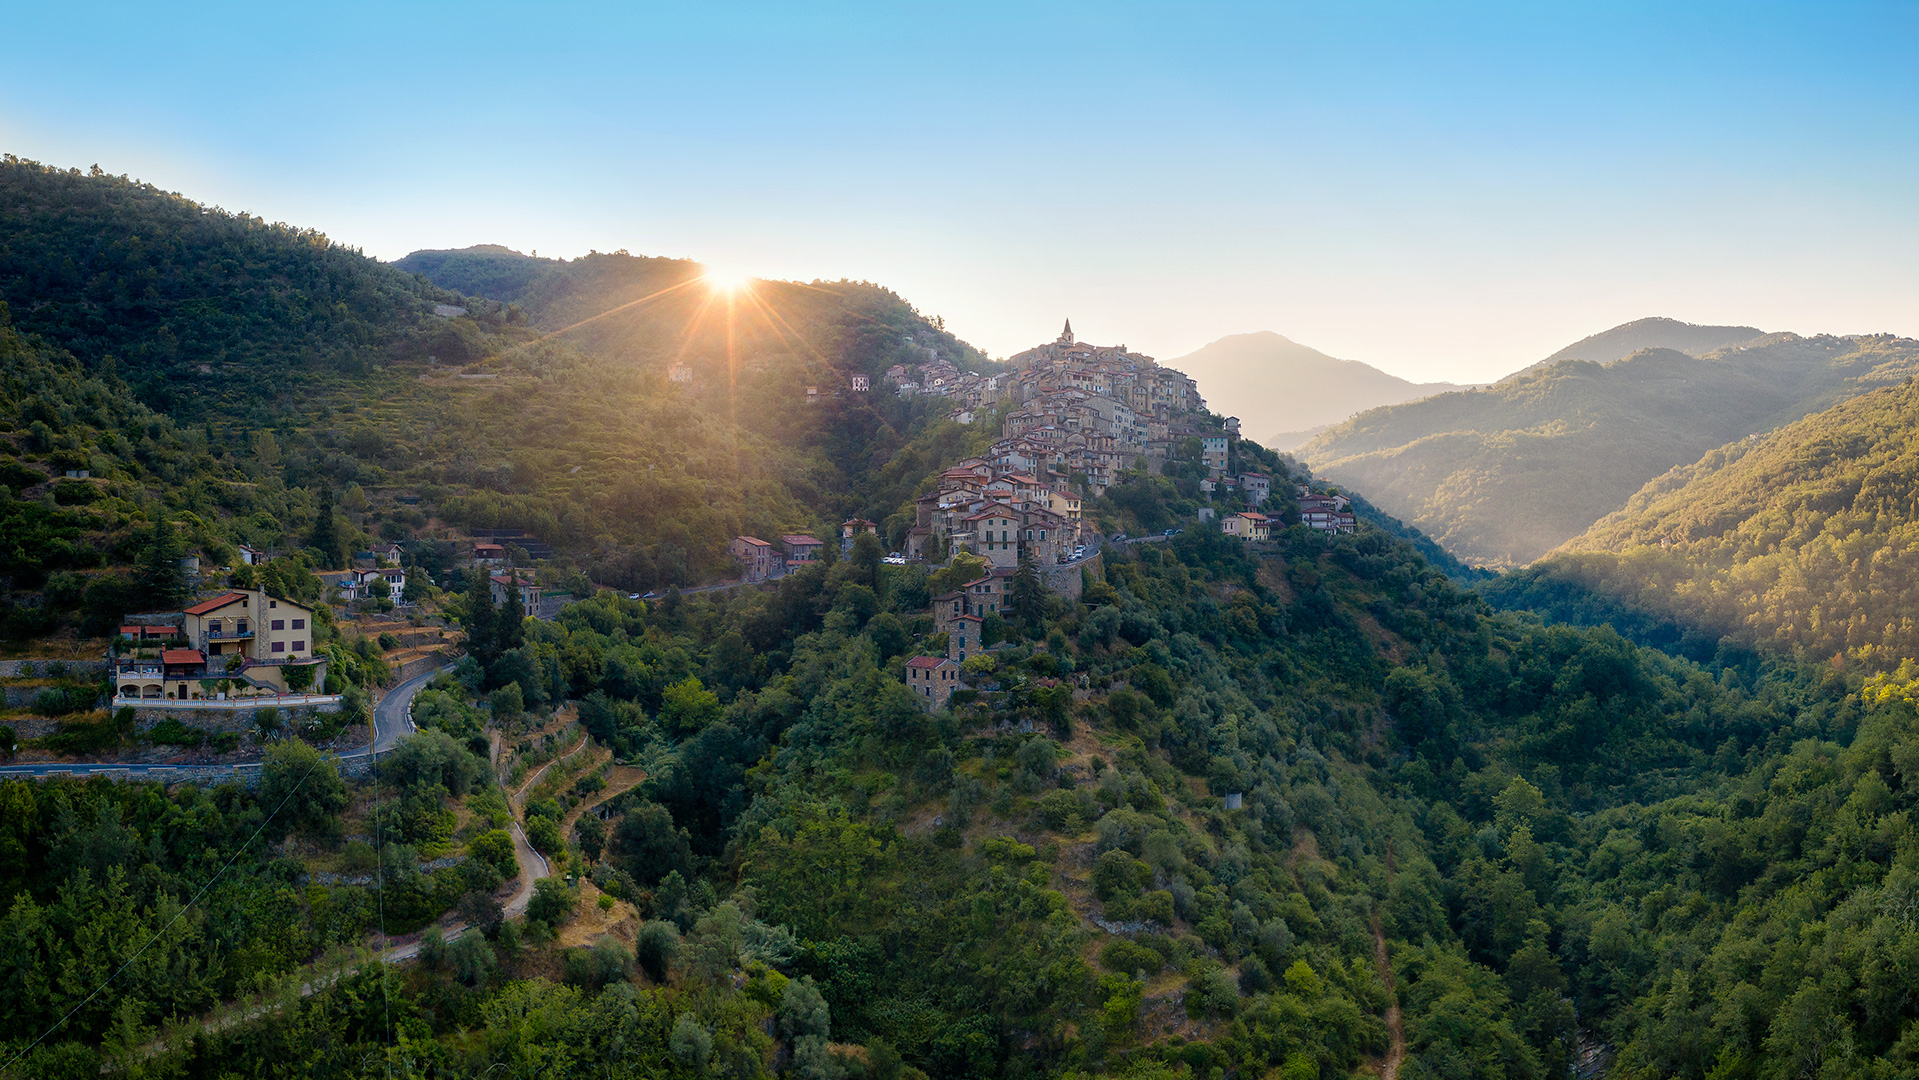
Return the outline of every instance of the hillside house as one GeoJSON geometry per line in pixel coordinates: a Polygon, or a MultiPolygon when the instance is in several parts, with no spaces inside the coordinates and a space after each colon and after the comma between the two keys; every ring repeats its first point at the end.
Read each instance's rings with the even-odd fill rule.
{"type": "Polygon", "coordinates": [[[1227,437],[1223,436],[1206,436],[1201,439],[1202,451],[1202,460],[1215,476],[1223,474],[1228,467],[1229,455],[1229,441],[1227,437]]]}
{"type": "Polygon", "coordinates": [[[919,655],[906,663],[906,679],[908,687],[920,701],[926,712],[937,712],[946,707],[954,690],[960,688],[961,666],[950,658],[919,655]]]}
{"type": "Polygon", "coordinates": [[[1331,509],[1320,508],[1301,511],[1301,523],[1312,529],[1333,534],[1356,532],[1357,524],[1356,515],[1331,509]]]}
{"type": "Polygon", "coordinates": [[[823,542],[814,537],[806,535],[786,535],[781,538],[787,564],[811,564],[820,561],[820,550],[823,546],[823,542]]]}
{"type": "Polygon", "coordinates": [[[783,568],[783,558],[779,550],[769,543],[756,537],[741,535],[734,538],[729,544],[729,553],[740,564],[743,580],[748,583],[758,583],[780,575],[783,568]]]}
{"type": "Polygon", "coordinates": [[[323,687],[327,659],[313,651],[313,609],[256,590],[233,590],[185,609],[179,634],[187,639],[189,648],[162,650],[158,659],[126,658],[116,662],[115,699],[188,701],[209,696],[201,680],[231,679],[282,693],[290,691],[285,671],[292,667],[313,667],[312,687],[323,687]]]}
{"type": "Polygon", "coordinates": [[[488,542],[479,542],[474,545],[471,562],[474,567],[488,567],[502,565],[506,562],[506,552],[504,547],[498,543],[488,542]]]}
{"type": "Polygon", "coordinates": [[[1224,516],[1221,520],[1221,530],[1224,534],[1237,537],[1247,541],[1270,539],[1270,521],[1265,515],[1255,512],[1241,512],[1224,516]]]}
{"type": "Polygon", "coordinates": [[[510,590],[517,590],[524,611],[536,617],[541,608],[542,591],[537,581],[530,575],[522,573],[510,574],[490,574],[491,594],[496,607],[506,603],[510,590]]]}
{"type": "Polygon", "coordinates": [[[962,590],[957,590],[932,598],[931,609],[935,633],[950,633],[952,621],[966,614],[966,593],[962,590]]]}
{"type": "Polygon", "coordinates": [[[1022,520],[1019,511],[1006,503],[989,504],[980,511],[963,518],[963,532],[971,537],[973,551],[993,566],[1012,566],[1018,563],[1022,520]]]}
{"type": "Polygon", "coordinates": [[[1003,608],[1002,581],[1007,580],[996,577],[989,573],[989,575],[961,586],[966,595],[967,611],[971,614],[982,615],[989,612],[997,613],[1003,608]]]}
{"type": "Polygon", "coordinates": [[[1256,473],[1242,473],[1238,478],[1238,484],[1248,504],[1255,507],[1261,506],[1270,495],[1270,481],[1265,475],[1256,473]]]}
{"type": "Polygon", "coordinates": [[[949,622],[947,657],[962,664],[969,655],[977,654],[982,647],[983,619],[978,615],[966,614],[955,617],[949,622]]]}
{"type": "Polygon", "coordinates": [[[854,518],[841,523],[841,552],[849,552],[856,536],[862,533],[877,536],[877,523],[863,518],[854,518]]]}

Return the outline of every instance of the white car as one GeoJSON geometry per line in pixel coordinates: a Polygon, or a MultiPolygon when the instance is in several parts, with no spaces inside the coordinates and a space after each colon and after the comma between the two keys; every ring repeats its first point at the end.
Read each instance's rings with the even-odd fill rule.
{"type": "Polygon", "coordinates": [[[901,553],[895,552],[884,557],[883,562],[887,564],[896,565],[905,565],[907,561],[906,557],[901,553]]]}

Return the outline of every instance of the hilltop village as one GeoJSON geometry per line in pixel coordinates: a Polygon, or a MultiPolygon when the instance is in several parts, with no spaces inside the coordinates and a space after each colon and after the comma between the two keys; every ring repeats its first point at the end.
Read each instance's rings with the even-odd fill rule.
{"type": "MultiPolygon", "coordinates": [[[[1206,475],[1199,489],[1227,509],[1201,507],[1200,521],[1216,520],[1222,534],[1262,542],[1287,523],[1261,512],[1272,493],[1272,478],[1259,472],[1233,471],[1239,421],[1210,414],[1194,380],[1122,345],[1098,346],[1076,340],[1069,320],[1057,339],[1009,357],[1009,371],[989,376],[959,370],[933,353],[919,366],[893,365],[882,380],[902,397],[935,396],[953,400],[952,420],[967,425],[999,415],[1002,435],[981,453],[957,461],[937,475],[914,503],[914,519],[887,562],[946,565],[963,552],[982,561],[981,576],[932,599],[935,635],[946,635],[945,656],[917,656],[906,663],[907,684],[928,711],[941,709],[964,682],[966,658],[979,651],[985,618],[1011,610],[1016,583],[1026,573],[1036,586],[1074,598],[1081,594],[1081,568],[1095,565],[1105,539],[1087,528],[1082,499],[1100,497],[1129,469],[1160,474],[1182,445],[1196,444],[1206,475]]],[[[811,535],[782,535],[776,542],[742,534],[729,544],[745,583],[761,583],[820,560],[826,543],[811,535]]],[[[1326,533],[1353,533],[1357,522],[1345,497],[1298,487],[1299,523],[1326,533]]],[[[878,538],[879,524],[857,517],[840,523],[837,550],[848,553],[862,534],[878,538]]]]}

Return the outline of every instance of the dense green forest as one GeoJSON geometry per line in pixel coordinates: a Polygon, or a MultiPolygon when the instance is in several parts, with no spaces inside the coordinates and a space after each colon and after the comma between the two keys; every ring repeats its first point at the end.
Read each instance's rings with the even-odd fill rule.
{"type": "Polygon", "coordinates": [[[1779,651],[1806,661],[1886,671],[1919,652],[1919,631],[1913,624],[1919,508],[1915,503],[1919,386],[1911,380],[1862,395],[1765,437],[1733,442],[1647,484],[1630,502],[1549,558],[1501,584],[1501,600],[1549,611],[1596,604],[1620,606],[1688,629],[1698,637],[1779,651]]]}
{"type": "Polygon", "coordinates": [[[1536,560],[1624,504],[1642,485],[1722,444],[1794,421],[1863,391],[1908,378],[1919,361],[1919,346],[1907,338],[1773,335],[1698,358],[1670,349],[1648,350],[1610,364],[1568,360],[1485,387],[1372,410],[1324,432],[1297,451],[1319,474],[1362,491],[1384,510],[1422,529],[1456,556],[1482,565],[1513,566],[1536,560]]]}
{"type": "MultiPolygon", "coordinates": [[[[931,641],[925,572],[864,556],[794,574],[773,590],[644,604],[601,596],[545,623],[508,626],[469,608],[482,633],[473,658],[415,706],[436,744],[423,745],[390,791],[392,840],[488,857],[483,813],[455,832],[446,801],[486,804],[490,787],[459,762],[489,714],[500,724],[570,699],[591,737],[648,768],[648,781],[612,802],[605,826],[537,838],[582,875],[579,886],[542,888],[528,923],[438,947],[382,984],[367,974],[157,1053],[157,1019],[201,1007],[236,982],[184,999],[122,988],[77,1028],[33,1051],[34,1075],[92,1075],[95,1037],[130,1070],[157,1076],[358,1076],[385,1059],[399,1075],[478,1075],[495,1063],[549,1077],[588,1067],[613,1075],[1014,1075],[1078,1072],[1346,1075],[1390,1051],[1389,1003],[1400,1004],[1409,1077],[1565,1076],[1575,1053],[1602,1047],[1614,1076],[1902,1075],[1912,1017],[1909,780],[1919,721],[1903,684],[1871,689],[1761,663],[1702,666],[1629,644],[1610,631],[1547,627],[1489,610],[1383,532],[1329,539],[1296,527],[1261,551],[1198,529],[1109,559],[1078,604],[1055,600],[989,629],[1008,644],[974,665],[982,689],[929,717],[900,683],[900,660],[931,641]],[[631,933],[566,944],[588,892],[626,906],[631,933]]],[[[108,881],[56,837],[68,818],[111,833],[155,912],[188,896],[157,844],[167,813],[198,812],[226,838],[260,818],[261,795],[95,784],[18,785],[5,819],[26,888],[11,918],[37,920],[108,881]]],[[[251,855],[282,887],[283,920],[299,927],[258,970],[279,973],[365,921],[350,893],[296,886],[307,861],[344,860],[354,841],[317,823],[251,855]]],[[[418,877],[407,924],[472,892],[471,869],[418,877]]],[[[10,954],[9,985],[39,986],[59,965],[43,945],[10,954]]]]}

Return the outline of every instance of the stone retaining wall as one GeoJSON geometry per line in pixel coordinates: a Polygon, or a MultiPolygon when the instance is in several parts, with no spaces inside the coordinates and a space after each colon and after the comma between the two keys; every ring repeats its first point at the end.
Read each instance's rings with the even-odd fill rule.
{"type": "Polygon", "coordinates": [[[418,657],[401,665],[394,669],[393,684],[396,685],[424,673],[435,670],[449,662],[453,658],[443,652],[418,657]]]}
{"type": "Polygon", "coordinates": [[[55,663],[64,663],[69,677],[90,677],[104,674],[108,668],[108,663],[105,659],[56,661],[43,660],[24,660],[0,661],[0,678],[22,677],[22,666],[30,667],[33,673],[31,677],[46,677],[48,666],[55,663]]]}
{"type": "Polygon", "coordinates": [[[1076,601],[1081,597],[1083,589],[1082,569],[1097,577],[1103,575],[1103,552],[1075,564],[1055,566],[1041,569],[1040,574],[1043,584],[1050,590],[1070,601],[1076,601]]]}

